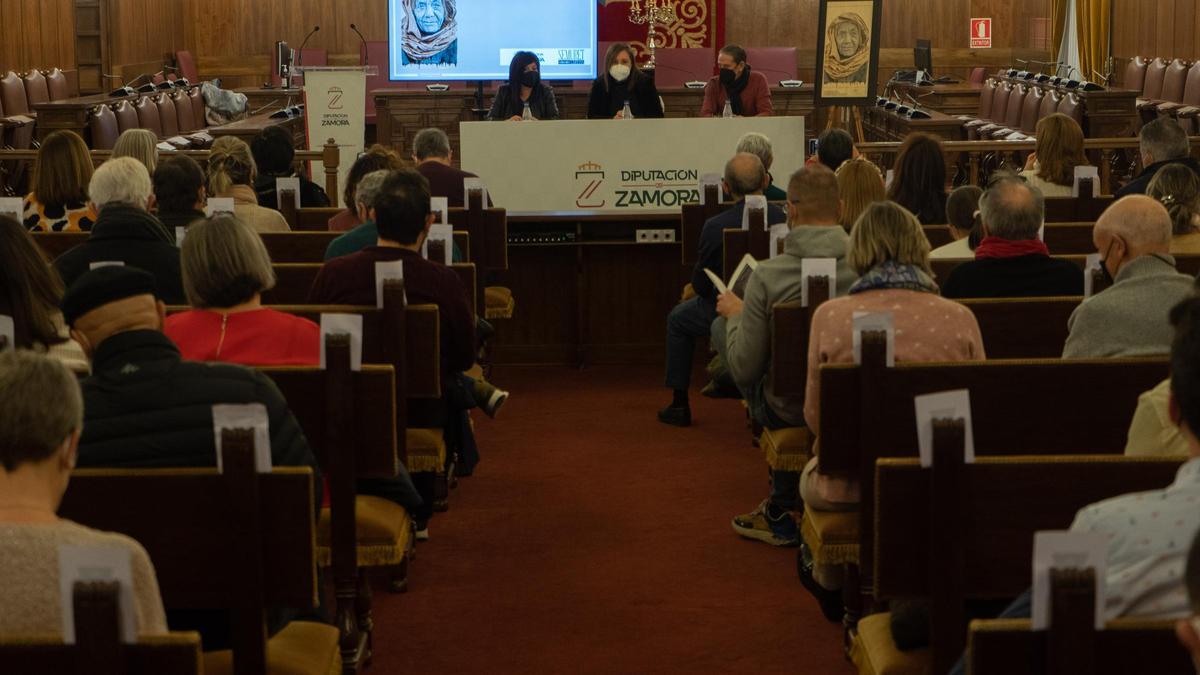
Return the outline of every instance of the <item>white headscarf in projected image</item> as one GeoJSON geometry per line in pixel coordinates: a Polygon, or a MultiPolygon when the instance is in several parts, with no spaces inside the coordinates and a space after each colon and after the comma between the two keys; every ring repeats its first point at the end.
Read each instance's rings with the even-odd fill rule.
{"type": "MultiPolygon", "coordinates": [[[[416,5],[419,0],[403,0],[404,15],[401,26],[403,34],[402,49],[412,61],[423,61],[432,58],[453,44],[457,38],[456,7],[456,0],[442,0],[445,14],[442,25],[437,32],[425,35],[420,28],[416,16],[416,5]]],[[[424,0],[430,2],[434,0],[424,0]]]]}

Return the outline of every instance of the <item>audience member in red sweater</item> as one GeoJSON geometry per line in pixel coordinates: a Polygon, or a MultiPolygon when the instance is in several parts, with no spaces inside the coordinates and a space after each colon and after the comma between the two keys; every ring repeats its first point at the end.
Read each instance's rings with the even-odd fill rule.
{"type": "Polygon", "coordinates": [[[762,73],[752,72],[750,65],[746,63],[746,52],[738,45],[728,45],[719,52],[717,63],[719,70],[719,75],[710,79],[705,88],[700,117],[722,116],[726,100],[730,103],[731,111],[734,116],[771,116],[773,112],[770,86],[766,78],[762,73]]]}
{"type": "Polygon", "coordinates": [[[181,259],[185,292],[194,309],[167,317],[164,331],[176,344],[186,360],[217,361],[253,366],[286,365],[315,365],[319,363],[320,328],[310,320],[262,307],[261,293],[274,287],[276,281],[268,253],[260,237],[244,223],[232,216],[223,216],[209,220],[196,222],[189,230],[182,246],[181,259]]]}
{"type": "MultiPolygon", "coordinates": [[[[250,366],[298,365],[313,366],[319,365],[321,342],[319,326],[310,320],[264,307],[261,303],[261,293],[274,287],[276,280],[266,248],[258,234],[232,215],[194,222],[189,228],[181,250],[181,263],[184,289],[193,310],[166,317],[163,331],[178,347],[184,359],[194,361],[215,361],[250,366]]],[[[381,497],[398,503],[413,514],[423,538],[427,538],[426,523],[431,512],[407,472],[402,469],[396,477],[383,479],[360,479],[355,483],[358,494],[381,497]]]]}

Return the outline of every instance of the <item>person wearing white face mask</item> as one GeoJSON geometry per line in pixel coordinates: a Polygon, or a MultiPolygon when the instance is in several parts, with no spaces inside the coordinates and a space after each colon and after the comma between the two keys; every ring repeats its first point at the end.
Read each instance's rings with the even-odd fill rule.
{"type": "Polygon", "coordinates": [[[627,101],[633,118],[663,118],[664,113],[652,74],[647,74],[638,68],[633,50],[627,43],[616,42],[609,47],[605,60],[605,70],[594,82],[588,99],[588,119],[623,119],[625,105],[627,101]]]}

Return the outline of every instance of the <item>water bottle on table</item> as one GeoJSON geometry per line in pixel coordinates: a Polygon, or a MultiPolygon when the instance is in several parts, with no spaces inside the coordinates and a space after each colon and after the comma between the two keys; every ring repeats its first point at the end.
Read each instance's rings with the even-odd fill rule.
{"type": "Polygon", "coordinates": [[[722,113],[722,118],[733,118],[734,114],[732,110],[731,102],[727,99],[724,105],[722,113]]]}
{"type": "Polygon", "coordinates": [[[530,104],[525,101],[522,116],[522,120],[528,121],[534,119],[531,111],[530,104]]]}
{"type": "Polygon", "coordinates": [[[631,111],[630,102],[626,100],[623,107],[622,114],[622,119],[628,120],[629,119],[633,119],[633,115],[631,111]]]}

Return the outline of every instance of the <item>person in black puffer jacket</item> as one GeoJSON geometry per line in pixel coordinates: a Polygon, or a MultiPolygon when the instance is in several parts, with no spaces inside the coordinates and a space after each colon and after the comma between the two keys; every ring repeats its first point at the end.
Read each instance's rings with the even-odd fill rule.
{"type": "MultiPolygon", "coordinates": [[[[280,390],[266,375],[241,366],[184,361],[175,345],[161,331],[165,307],[155,296],[155,280],[149,273],[132,267],[106,267],[85,272],[68,290],[62,302],[64,318],[72,333],[92,359],[92,375],[81,382],[84,405],[84,431],[79,444],[78,467],[124,468],[215,467],[216,457],[212,405],[262,403],[267,410],[273,466],[311,467],[314,475],[314,518],[322,500],[321,477],[314,454],[280,390]]],[[[223,648],[230,638],[227,612],[189,611],[167,613],[171,630],[199,630],[205,651],[223,648]]],[[[283,608],[270,611],[269,624],[273,633],[297,615],[283,608]]]]}
{"type": "Polygon", "coordinates": [[[147,210],[152,204],[152,184],[147,168],[135,159],[125,157],[107,161],[96,170],[89,186],[89,198],[99,211],[99,217],[86,241],[60,255],[53,263],[68,288],[95,263],[111,262],[141,269],[153,275],[160,299],[169,304],[187,304],[181,279],[179,251],[174,242],[174,235],[147,210]]]}

